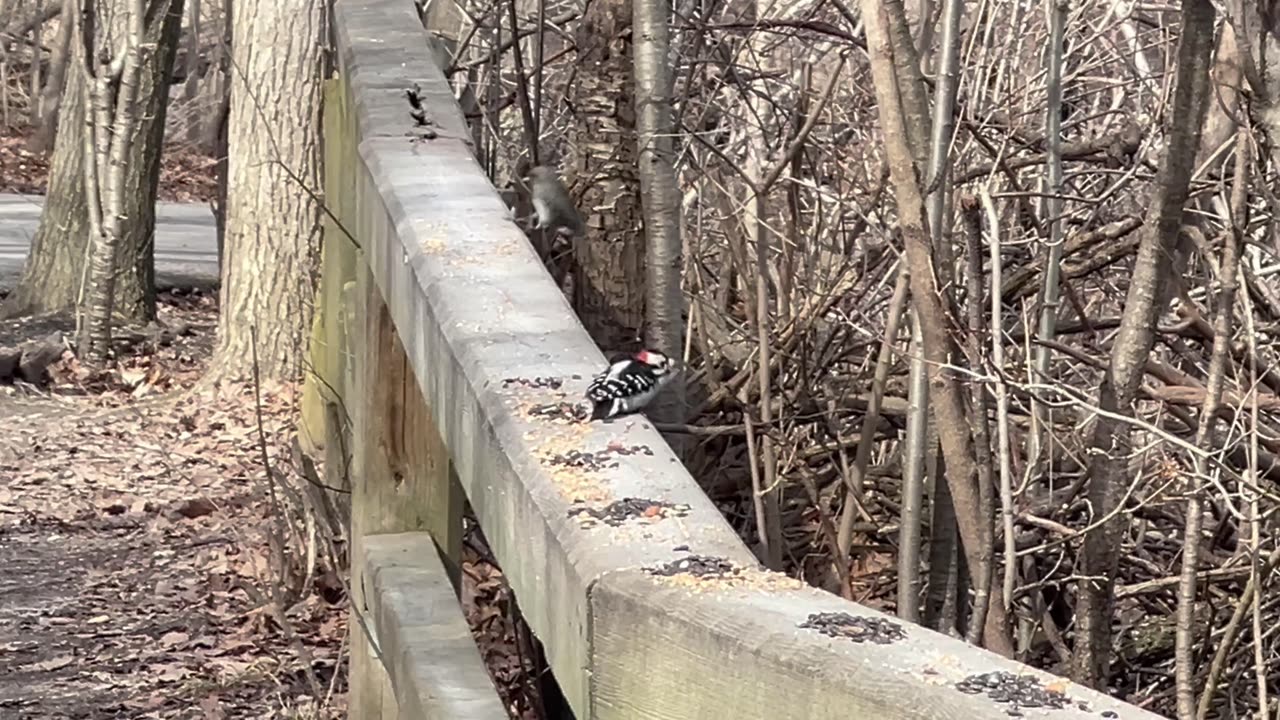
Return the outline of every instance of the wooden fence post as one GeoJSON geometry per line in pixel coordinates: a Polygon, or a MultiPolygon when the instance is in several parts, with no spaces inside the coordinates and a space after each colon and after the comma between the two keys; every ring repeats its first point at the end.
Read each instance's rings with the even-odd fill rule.
{"type": "MultiPolygon", "coordinates": [[[[439,435],[429,407],[425,403],[388,308],[368,266],[362,263],[358,269],[352,308],[354,328],[363,328],[354,344],[354,386],[350,390],[351,404],[359,407],[354,425],[351,536],[353,611],[361,613],[366,621],[375,601],[364,594],[370,591],[363,562],[365,539],[372,535],[427,530],[433,537],[452,579],[456,582],[459,564],[463,491],[451,477],[448,450],[439,435]]],[[[352,665],[353,695],[359,694],[361,717],[375,717],[378,710],[388,717],[387,704],[395,705],[385,669],[381,668],[367,633],[370,628],[359,628],[362,642],[353,642],[352,665]],[[364,683],[364,691],[357,693],[355,683],[364,683]]]]}
{"type": "MultiPolygon", "coordinates": [[[[430,532],[456,590],[459,573],[462,536],[461,518],[465,495],[451,470],[450,458],[401,341],[387,303],[412,302],[412,297],[384,298],[368,264],[369,252],[346,252],[341,241],[327,244],[326,258],[344,270],[331,273],[341,279],[341,291],[325,295],[327,318],[343,318],[339,339],[325,364],[342,387],[341,398],[350,416],[351,560],[352,613],[351,698],[352,716],[361,718],[396,717],[397,708],[387,672],[379,659],[369,611],[375,604],[363,564],[365,540],[370,535],[423,531],[430,532]]],[[[356,238],[362,246],[398,242],[398,238],[380,236],[396,232],[379,214],[386,212],[380,204],[358,208],[355,181],[362,169],[354,151],[356,137],[348,132],[326,135],[328,151],[339,159],[331,167],[343,176],[330,178],[341,194],[329,194],[342,207],[339,217],[349,232],[358,227],[372,236],[356,238]],[[341,141],[347,148],[331,147],[341,141]]],[[[340,448],[326,448],[331,463],[345,457],[340,448]]],[[[327,414],[334,423],[341,416],[333,409],[327,414]]],[[[330,429],[330,436],[340,440],[344,434],[330,429]]]]}
{"type": "Polygon", "coordinates": [[[394,372],[399,364],[393,361],[395,330],[367,264],[359,263],[356,280],[345,309],[350,319],[348,340],[351,349],[347,377],[353,383],[346,388],[352,415],[351,512],[350,578],[351,600],[350,717],[392,720],[399,714],[389,675],[380,658],[380,643],[375,634],[372,612],[378,600],[371,596],[364,563],[366,536],[396,527],[395,485],[399,484],[387,462],[382,440],[400,418],[399,408],[393,405],[400,393],[390,391],[396,380],[382,373],[394,372]]]}

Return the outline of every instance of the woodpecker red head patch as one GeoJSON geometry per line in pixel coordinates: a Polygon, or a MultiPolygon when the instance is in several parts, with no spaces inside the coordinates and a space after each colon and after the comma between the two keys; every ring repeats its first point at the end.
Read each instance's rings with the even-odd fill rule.
{"type": "Polygon", "coordinates": [[[666,356],[654,351],[641,350],[634,355],[636,360],[654,366],[665,366],[669,361],[666,356]]]}

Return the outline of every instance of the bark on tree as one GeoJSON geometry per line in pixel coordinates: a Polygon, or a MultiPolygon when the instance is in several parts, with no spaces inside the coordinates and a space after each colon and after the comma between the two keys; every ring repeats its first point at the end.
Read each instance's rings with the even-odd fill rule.
{"type": "MultiPolygon", "coordinates": [[[[144,44],[147,7],[142,0],[131,0],[117,23],[126,26],[113,33],[96,22],[104,5],[86,5],[76,29],[77,40],[89,60],[77,69],[89,98],[81,140],[86,158],[84,180],[91,238],[89,264],[78,317],[82,318],[76,350],[88,363],[101,364],[107,359],[110,348],[117,252],[121,244],[126,216],[123,212],[125,163],[139,118],[137,104],[143,65],[154,47],[144,44]],[[112,44],[120,48],[112,54],[112,44]]],[[[165,16],[157,15],[153,21],[162,25],[165,16]]]]}
{"type": "MultiPolygon", "coordinates": [[[[196,99],[201,79],[199,71],[202,59],[200,55],[201,13],[201,0],[187,0],[188,27],[184,68],[184,79],[182,97],[188,104],[196,99]]],[[[189,122],[187,129],[187,138],[189,143],[198,144],[203,138],[203,128],[200,119],[204,114],[200,114],[189,122]]]]}
{"type": "Polygon", "coordinates": [[[49,60],[49,71],[41,94],[40,105],[41,111],[38,124],[29,145],[33,152],[44,153],[53,147],[55,138],[61,100],[64,95],[68,63],[71,57],[70,44],[75,9],[75,0],[62,0],[59,9],[59,27],[54,39],[49,60]]]}
{"type": "Polygon", "coordinates": [[[231,76],[230,50],[234,12],[233,3],[227,3],[222,9],[220,41],[213,47],[208,59],[207,72],[204,82],[213,88],[206,91],[206,95],[218,99],[216,111],[204,118],[201,124],[203,135],[200,145],[217,158],[225,157],[225,127],[229,106],[231,76]]]}
{"type": "MultiPolygon", "coordinates": [[[[1063,211],[1062,118],[1064,39],[1069,7],[1064,0],[1055,0],[1050,10],[1050,41],[1047,53],[1045,134],[1046,154],[1046,176],[1044,180],[1048,196],[1043,200],[1044,215],[1049,231],[1040,301],[1040,319],[1037,335],[1041,341],[1054,341],[1060,302],[1060,274],[1063,248],[1064,226],[1063,211]]],[[[1042,453],[1042,440],[1052,437],[1045,432],[1049,419],[1046,407],[1036,404],[1034,419],[1027,437],[1027,457],[1036,469],[1031,472],[1033,476],[1039,476],[1050,453],[1042,453]]],[[[1049,371],[1053,353],[1051,348],[1042,344],[1036,350],[1033,375],[1037,382],[1051,382],[1049,371]]]]}
{"type": "MultiPolygon", "coordinates": [[[[918,589],[922,520],[917,510],[923,507],[926,484],[937,485],[939,478],[931,474],[931,483],[926,483],[925,474],[935,443],[930,441],[929,422],[929,386],[921,346],[923,341],[917,312],[912,310],[911,323],[908,426],[904,445],[903,512],[902,543],[905,551],[899,555],[899,571],[905,586],[918,589]]],[[[921,55],[930,56],[930,47],[922,42],[917,50],[903,0],[886,0],[884,10],[888,25],[889,41],[894,49],[891,61],[899,90],[898,94],[911,156],[917,171],[923,176],[928,162],[931,122],[929,111],[928,85],[924,84],[921,55]]],[[[939,553],[933,558],[954,557],[954,537],[943,537],[954,530],[954,511],[945,505],[950,503],[950,494],[936,492],[931,510],[940,522],[930,524],[934,537],[931,546],[938,546],[939,553]]],[[[955,569],[931,562],[931,573],[936,578],[956,576],[955,569]]],[[[941,593],[954,588],[954,583],[931,582],[930,593],[937,600],[941,593]]],[[[933,23],[921,16],[920,25],[922,35],[933,23]]],[[[901,601],[900,607],[908,607],[912,601],[901,601]]],[[[910,267],[904,264],[902,272],[910,273],[910,267]]],[[[914,597],[914,590],[906,594],[914,597]]]]}
{"type": "Polygon", "coordinates": [[[324,3],[319,0],[246,0],[237,4],[233,18],[231,107],[228,122],[228,185],[218,344],[211,364],[210,379],[242,379],[251,375],[254,344],[263,379],[296,379],[306,356],[321,246],[321,210],[313,194],[320,189],[320,129],[324,3]]]}
{"type": "Polygon", "coordinates": [[[573,176],[585,190],[579,205],[587,228],[586,237],[574,239],[574,306],[588,332],[605,352],[635,348],[644,321],[644,249],[637,169],[635,105],[632,91],[631,0],[598,0],[590,4],[577,30],[578,72],[571,92],[578,115],[573,176]]]}
{"type": "Polygon", "coordinates": [[[223,269],[226,226],[226,211],[228,187],[228,129],[230,110],[230,89],[229,68],[220,67],[228,64],[234,13],[232,4],[228,3],[224,9],[223,24],[223,42],[219,44],[219,59],[217,65],[211,65],[211,73],[218,86],[216,115],[206,123],[211,130],[206,142],[215,159],[216,189],[215,196],[210,203],[215,219],[217,256],[220,276],[223,269]]]}
{"type": "MultiPolygon", "coordinates": [[[[1176,70],[1174,96],[1167,115],[1169,124],[1152,202],[1140,236],[1139,247],[1121,321],[1099,392],[1098,406],[1108,413],[1130,415],[1153,343],[1155,323],[1168,300],[1184,207],[1210,94],[1209,71],[1214,41],[1214,7],[1209,0],[1182,0],[1181,7],[1182,35],[1173,66],[1176,70]]],[[[1101,689],[1107,684],[1112,652],[1112,618],[1114,587],[1124,523],[1117,510],[1127,484],[1125,471],[1131,451],[1130,424],[1099,414],[1091,436],[1088,497],[1093,513],[1092,522],[1108,519],[1086,535],[1080,558],[1075,644],[1073,676],[1075,681],[1101,689]]]]}
{"type": "MultiPolygon", "coordinates": [[[[903,0],[884,0],[884,8],[888,24],[889,39],[894,49],[892,57],[899,88],[900,102],[905,122],[905,130],[914,162],[922,175],[927,162],[931,121],[929,106],[928,86],[923,77],[921,56],[930,52],[930,47],[916,47],[903,0]]],[[[928,21],[921,24],[931,24],[932,18],[928,21]]]]}
{"type": "MultiPolygon", "coordinates": [[[[122,213],[128,220],[123,223],[115,264],[114,313],[118,319],[141,324],[155,317],[153,246],[155,199],[158,183],[169,87],[182,15],[182,0],[154,0],[148,3],[148,17],[164,20],[146,23],[144,43],[157,48],[143,62],[137,97],[139,120],[134,126],[125,163],[122,213]]],[[[76,306],[84,276],[89,229],[83,175],[83,151],[80,140],[83,130],[85,90],[74,69],[79,67],[82,49],[71,43],[68,79],[59,111],[58,128],[42,216],[20,281],[0,309],[0,318],[46,312],[69,311],[76,306]]],[[[119,8],[124,0],[111,0],[119,8]]]]}
{"type": "MultiPolygon", "coordinates": [[[[681,358],[683,349],[684,301],[681,285],[683,262],[680,218],[681,200],[674,164],[672,96],[673,89],[670,56],[670,31],[668,3],[664,0],[633,0],[635,35],[634,59],[639,171],[646,238],[646,347],[656,349],[674,358],[681,358]]],[[[685,422],[684,376],[678,374],[655,404],[650,415],[656,422],[685,422]]]]}
{"type": "MultiPolygon", "coordinates": [[[[27,314],[69,310],[75,307],[86,261],[86,244],[89,239],[86,199],[83,183],[83,149],[80,142],[86,93],[83,83],[74,77],[68,81],[60,106],[58,130],[47,182],[45,202],[20,281],[0,308],[0,317],[10,318],[27,314]]],[[[84,53],[74,46],[69,54],[74,68],[84,53]]]]}

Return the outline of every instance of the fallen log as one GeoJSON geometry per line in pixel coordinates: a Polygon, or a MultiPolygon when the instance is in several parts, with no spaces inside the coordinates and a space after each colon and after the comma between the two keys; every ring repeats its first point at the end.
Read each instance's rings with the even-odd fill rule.
{"type": "Polygon", "coordinates": [[[60,360],[67,347],[62,332],[54,332],[42,338],[25,342],[15,347],[0,347],[0,382],[11,382],[18,380],[40,386],[46,381],[48,366],[60,360]]]}

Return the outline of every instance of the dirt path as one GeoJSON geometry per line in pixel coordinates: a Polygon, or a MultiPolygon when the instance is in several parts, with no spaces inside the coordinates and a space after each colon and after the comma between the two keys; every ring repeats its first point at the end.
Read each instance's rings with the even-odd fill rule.
{"type": "Polygon", "coordinates": [[[192,607],[158,618],[150,594],[164,579],[166,562],[156,557],[158,548],[145,523],[136,518],[119,518],[119,522],[64,523],[31,518],[17,527],[7,527],[0,542],[0,566],[5,569],[0,585],[0,707],[19,718],[138,717],[148,710],[159,697],[164,708],[162,686],[184,678],[183,663],[170,663],[164,654],[150,652],[170,632],[187,634],[192,627],[209,625],[192,607]]]}
{"type": "MultiPolygon", "coordinates": [[[[98,377],[64,364],[59,392],[42,398],[0,386],[0,719],[9,720],[76,718],[315,718],[344,716],[345,669],[341,667],[346,611],[339,581],[323,564],[311,572],[290,552],[271,556],[268,547],[284,547],[272,522],[287,512],[271,503],[259,443],[252,388],[225,388],[219,395],[182,395],[201,369],[199,358],[213,331],[205,322],[186,340],[126,362],[112,376],[98,377]],[[297,589],[288,596],[271,594],[280,585],[297,589]]],[[[264,393],[261,399],[270,465],[281,481],[296,481],[290,456],[296,399],[290,388],[264,393]]],[[[208,305],[185,310],[192,317],[212,318],[208,305]]]]}

